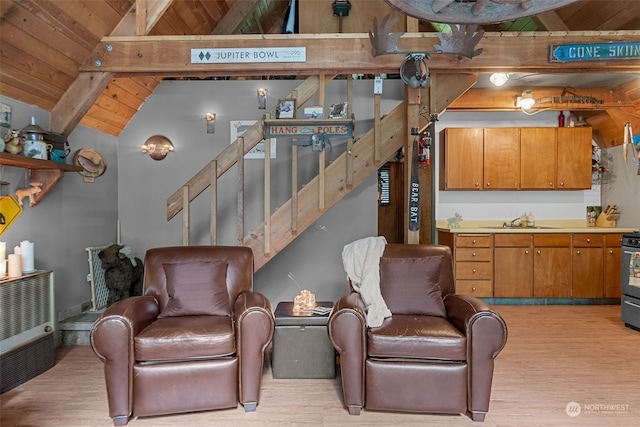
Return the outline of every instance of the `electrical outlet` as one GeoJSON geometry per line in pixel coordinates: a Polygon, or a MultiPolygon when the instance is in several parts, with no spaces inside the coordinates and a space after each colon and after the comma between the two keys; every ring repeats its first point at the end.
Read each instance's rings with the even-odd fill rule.
{"type": "Polygon", "coordinates": [[[383,79],[380,77],[375,77],[374,82],[374,94],[382,94],[383,86],[383,79]]]}

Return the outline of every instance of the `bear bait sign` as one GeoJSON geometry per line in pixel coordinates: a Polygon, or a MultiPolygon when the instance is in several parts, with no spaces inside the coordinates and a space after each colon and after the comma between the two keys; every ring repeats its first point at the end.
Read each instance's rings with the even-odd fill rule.
{"type": "Polygon", "coordinates": [[[191,49],[191,64],[228,63],[275,63],[306,62],[306,47],[283,47],[281,48],[207,48],[191,49]]]}

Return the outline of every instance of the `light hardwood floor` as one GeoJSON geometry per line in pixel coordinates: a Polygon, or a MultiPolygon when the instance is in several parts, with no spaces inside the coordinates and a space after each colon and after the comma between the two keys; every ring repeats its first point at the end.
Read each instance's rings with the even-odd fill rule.
{"type": "MultiPolygon", "coordinates": [[[[188,414],[141,418],[130,421],[129,426],[376,426],[513,426],[640,426],[640,332],[625,328],[620,319],[618,306],[496,306],[509,326],[508,344],[496,360],[491,406],[484,423],[474,423],[463,415],[406,414],[365,411],[359,416],[349,416],[343,407],[339,377],[334,380],[294,380],[273,379],[269,363],[265,364],[260,402],[255,413],[244,413],[242,408],[188,414]],[[567,416],[566,407],[571,401],[580,404],[581,413],[574,417],[567,416]]],[[[0,396],[0,426],[5,427],[32,426],[110,426],[101,364],[90,348],[78,346],[57,349],[57,365],[38,377],[0,396]]]]}

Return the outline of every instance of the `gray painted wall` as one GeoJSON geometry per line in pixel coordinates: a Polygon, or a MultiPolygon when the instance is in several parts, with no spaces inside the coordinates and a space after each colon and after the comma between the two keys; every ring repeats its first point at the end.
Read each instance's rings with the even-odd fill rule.
{"type": "MultiPolygon", "coordinates": [[[[90,285],[86,280],[89,269],[86,247],[115,242],[118,206],[117,195],[118,182],[117,139],[83,126],[78,126],[69,137],[72,154],[80,148],[94,148],[104,155],[108,166],[104,174],[92,183],[85,183],[79,173],[67,172],[63,178],[37,206],[30,207],[26,198],[23,208],[23,212],[0,238],[7,243],[9,254],[22,239],[34,242],[34,267],[40,270],[53,270],[56,284],[55,300],[58,311],[79,305],[91,299],[90,285]]],[[[12,127],[20,129],[29,124],[29,118],[34,115],[42,129],[49,129],[50,112],[1,96],[0,102],[12,106],[12,127]]],[[[8,181],[10,185],[2,187],[2,195],[14,193],[16,189],[29,186],[25,182],[25,170],[8,166],[2,168],[1,180],[8,181]]],[[[5,129],[0,131],[4,135],[5,129]]]]}

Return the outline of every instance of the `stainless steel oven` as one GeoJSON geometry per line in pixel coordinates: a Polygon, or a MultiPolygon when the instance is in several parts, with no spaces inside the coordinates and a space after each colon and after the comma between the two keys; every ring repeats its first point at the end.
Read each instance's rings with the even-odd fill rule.
{"type": "Polygon", "coordinates": [[[621,277],[621,291],[622,295],[621,302],[621,317],[626,326],[640,330],[640,231],[635,233],[623,234],[622,246],[621,277]]]}

